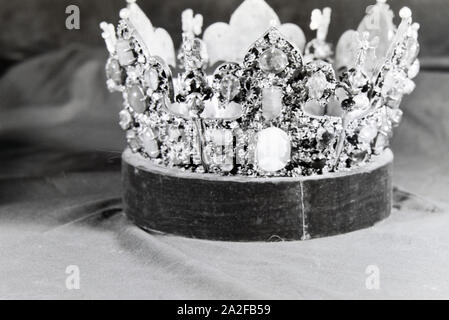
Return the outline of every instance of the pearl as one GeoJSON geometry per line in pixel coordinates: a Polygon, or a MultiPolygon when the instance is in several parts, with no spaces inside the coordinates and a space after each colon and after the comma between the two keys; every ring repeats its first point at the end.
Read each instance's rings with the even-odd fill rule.
{"type": "Polygon", "coordinates": [[[120,121],[119,123],[120,127],[124,130],[126,130],[130,129],[132,122],[132,117],[128,111],[126,110],[122,110],[119,114],[120,121]]]}
{"type": "Polygon", "coordinates": [[[272,120],[278,117],[281,113],[283,104],[282,105],[283,93],[282,88],[278,87],[270,87],[268,88],[264,88],[262,92],[262,109],[263,115],[266,120],[272,120]]]}
{"type": "Polygon", "coordinates": [[[134,85],[128,89],[127,92],[128,97],[128,101],[133,110],[138,113],[144,113],[146,110],[146,106],[145,97],[142,89],[137,85],[134,85]]]}
{"type": "Polygon", "coordinates": [[[400,10],[399,15],[402,19],[407,19],[411,18],[412,14],[412,13],[411,9],[407,7],[404,7],[400,10]]]}
{"type": "Polygon", "coordinates": [[[264,72],[269,73],[277,74],[285,70],[288,64],[288,57],[284,52],[277,48],[273,48],[267,49],[261,56],[259,61],[260,67],[264,72]]]}
{"type": "Polygon", "coordinates": [[[263,130],[257,134],[256,158],[259,169],[269,172],[275,172],[284,168],[289,163],[291,155],[291,143],[287,133],[280,129],[273,127],[263,130]]]}

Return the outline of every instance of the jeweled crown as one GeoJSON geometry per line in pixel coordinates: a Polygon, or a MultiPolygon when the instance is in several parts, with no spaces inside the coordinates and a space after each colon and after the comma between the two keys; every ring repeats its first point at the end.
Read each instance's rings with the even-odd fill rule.
{"type": "Polygon", "coordinates": [[[128,0],[128,6],[120,12],[121,19],[117,27],[103,22],[101,26],[110,56],[106,67],[107,83],[110,90],[123,92],[124,108],[120,113],[120,126],[125,130],[129,149],[158,164],[196,172],[258,176],[300,176],[347,170],[364,164],[388,147],[393,128],[400,123],[402,113],[399,107],[403,96],[412,92],[414,88],[413,78],[419,73],[418,50],[418,23],[412,23],[411,9],[403,8],[400,12],[401,23],[397,28],[393,22],[394,15],[385,0],[379,0],[367,9],[366,15],[357,30],[346,31],[339,41],[334,54],[332,47],[326,40],[331,18],[331,8],[313,10],[310,28],[317,31],[316,38],[307,43],[303,31],[295,24],[282,24],[273,10],[262,0],[245,0],[233,14],[229,23],[216,23],[207,28],[201,38],[203,18],[189,9],[182,13],[183,41],[177,56],[170,36],[164,29],[156,28],[133,0],[128,0]],[[179,69],[178,77],[172,76],[179,69]]]}

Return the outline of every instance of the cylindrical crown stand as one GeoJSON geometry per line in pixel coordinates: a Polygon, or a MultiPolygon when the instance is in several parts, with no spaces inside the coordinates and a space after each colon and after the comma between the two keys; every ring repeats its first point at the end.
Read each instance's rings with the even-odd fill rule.
{"type": "Polygon", "coordinates": [[[320,176],[293,178],[266,178],[228,177],[206,174],[188,173],[175,169],[158,166],[127,149],[123,155],[122,171],[124,211],[133,222],[146,231],[163,233],[201,239],[232,241],[255,241],[302,240],[337,235],[369,227],[389,216],[392,203],[392,172],[393,154],[387,149],[382,155],[374,157],[370,163],[349,172],[333,173],[320,176]]]}

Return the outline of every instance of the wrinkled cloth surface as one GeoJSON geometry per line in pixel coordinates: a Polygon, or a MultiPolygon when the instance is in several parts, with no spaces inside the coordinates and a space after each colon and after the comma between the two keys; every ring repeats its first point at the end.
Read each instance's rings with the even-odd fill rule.
{"type": "Polygon", "coordinates": [[[449,298],[449,73],[436,70],[422,72],[417,79],[417,90],[403,101],[404,121],[396,132],[393,144],[395,155],[395,204],[391,217],[371,228],[339,236],[302,242],[248,243],[215,242],[148,234],[131,224],[121,211],[120,154],[124,147],[123,135],[116,124],[121,102],[120,94],[108,94],[104,84],[104,50],[73,47],[33,59],[12,68],[0,81],[0,298],[6,299],[380,299],[449,298]],[[72,265],[78,266],[80,271],[80,290],[67,290],[66,285],[66,268],[72,265]],[[369,281],[372,270],[379,270],[379,290],[369,290],[369,281]]]}

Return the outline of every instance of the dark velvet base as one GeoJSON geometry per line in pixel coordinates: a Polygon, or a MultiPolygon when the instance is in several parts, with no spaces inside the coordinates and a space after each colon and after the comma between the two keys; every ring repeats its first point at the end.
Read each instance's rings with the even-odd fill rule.
{"type": "Polygon", "coordinates": [[[391,151],[387,150],[368,165],[348,173],[339,173],[316,177],[292,178],[265,178],[221,177],[213,175],[187,173],[154,165],[128,150],[123,154],[122,170],[124,207],[127,216],[139,226],[145,230],[202,239],[234,241],[256,241],[301,240],[341,234],[372,226],[390,215],[392,201],[392,168],[393,156],[391,151]]]}

